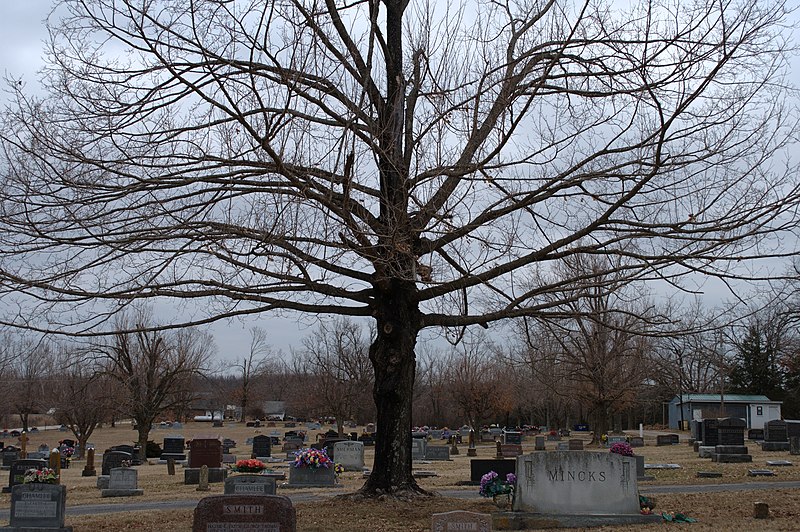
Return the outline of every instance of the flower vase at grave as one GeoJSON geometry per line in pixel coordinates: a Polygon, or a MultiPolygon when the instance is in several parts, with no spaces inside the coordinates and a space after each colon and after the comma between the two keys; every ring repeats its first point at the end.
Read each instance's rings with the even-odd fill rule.
{"type": "Polygon", "coordinates": [[[501,494],[495,494],[492,498],[494,503],[498,508],[502,510],[506,510],[510,508],[511,504],[511,495],[508,493],[503,493],[501,494]]]}

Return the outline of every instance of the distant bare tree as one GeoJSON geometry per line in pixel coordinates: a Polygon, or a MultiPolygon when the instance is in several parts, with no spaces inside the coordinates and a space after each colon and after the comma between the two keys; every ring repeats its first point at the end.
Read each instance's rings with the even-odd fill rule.
{"type": "Polygon", "coordinates": [[[333,415],[336,419],[339,436],[344,436],[344,420],[353,415],[359,404],[369,400],[369,394],[372,387],[371,371],[368,352],[370,343],[364,338],[361,326],[349,320],[340,318],[328,323],[322,321],[316,331],[303,340],[303,349],[299,355],[302,370],[311,386],[307,391],[315,400],[316,411],[321,415],[333,415]]]}
{"type": "Polygon", "coordinates": [[[545,317],[570,297],[563,280],[546,275],[565,257],[587,254],[627,257],[623,272],[628,280],[660,279],[679,284],[683,275],[699,271],[722,278],[752,275],[738,261],[791,254],[775,236],[796,226],[798,175],[774,158],[797,130],[796,117],[785,105],[788,38],[782,27],[788,10],[785,0],[751,2],[566,0],[413,2],[407,0],[246,2],[210,0],[64,0],[50,26],[45,99],[27,98],[25,85],[13,85],[18,99],[1,126],[0,291],[15,309],[0,320],[19,326],[84,334],[109,333],[108,314],[125,307],[118,302],[150,298],[185,299],[192,312],[176,313],[174,326],[270,311],[372,318],[376,333],[370,350],[377,415],[376,461],[362,493],[369,496],[421,493],[412,474],[410,440],[416,343],[423,328],[445,328],[458,339],[464,328],[526,316],[545,317]]]}
{"type": "Polygon", "coordinates": [[[45,339],[23,334],[11,334],[5,338],[4,347],[5,355],[5,382],[4,389],[5,401],[11,413],[18,415],[23,431],[29,431],[31,416],[50,408],[52,399],[51,393],[55,354],[51,343],[45,339]]]}
{"type": "Polygon", "coordinates": [[[96,361],[81,350],[64,348],[58,357],[64,364],[60,369],[58,379],[52,382],[51,393],[56,400],[54,417],[56,422],[65,426],[72,432],[78,444],[77,458],[83,458],[86,449],[86,445],[94,431],[102,423],[110,419],[113,406],[119,399],[109,377],[96,365],[96,361]]]}
{"type": "Polygon", "coordinates": [[[445,373],[453,401],[457,404],[460,411],[476,431],[488,420],[497,407],[496,397],[503,385],[495,377],[497,367],[494,358],[496,347],[482,333],[471,334],[448,354],[445,373]]]}
{"type": "Polygon", "coordinates": [[[236,370],[238,374],[239,385],[235,393],[242,411],[242,417],[248,416],[252,401],[257,400],[257,388],[255,384],[259,377],[263,375],[268,368],[271,357],[271,352],[266,331],[257,327],[250,329],[250,343],[248,353],[234,362],[231,367],[236,370]]]}
{"type": "Polygon", "coordinates": [[[145,450],[151,426],[161,413],[183,405],[191,388],[192,377],[198,375],[206,368],[214,349],[213,341],[207,333],[188,329],[169,334],[145,331],[151,326],[142,320],[136,323],[120,323],[120,330],[140,329],[140,332],[133,333],[119,332],[111,342],[96,347],[104,364],[104,373],[120,384],[126,392],[126,396],[119,399],[125,403],[127,412],[137,425],[139,447],[145,450]]]}

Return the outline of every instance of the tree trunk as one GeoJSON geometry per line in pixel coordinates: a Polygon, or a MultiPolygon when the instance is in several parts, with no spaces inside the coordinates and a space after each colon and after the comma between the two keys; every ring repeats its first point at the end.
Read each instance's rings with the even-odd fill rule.
{"type": "Polygon", "coordinates": [[[411,444],[412,414],[412,394],[415,377],[415,344],[420,325],[420,316],[414,295],[415,287],[413,282],[394,279],[387,282],[388,286],[376,300],[377,336],[370,348],[370,358],[375,374],[373,395],[377,410],[377,432],[374,465],[369,478],[359,493],[368,496],[375,496],[383,494],[419,494],[427,493],[418,486],[412,475],[411,444]]]}
{"type": "Polygon", "coordinates": [[[151,421],[144,423],[137,421],[138,443],[140,450],[142,461],[145,464],[147,464],[146,453],[148,438],[151,424],[151,421]]]}

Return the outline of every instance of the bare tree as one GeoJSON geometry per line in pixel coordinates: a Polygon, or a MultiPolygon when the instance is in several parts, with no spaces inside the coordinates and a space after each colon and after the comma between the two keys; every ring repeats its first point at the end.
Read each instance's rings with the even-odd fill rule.
{"type": "Polygon", "coordinates": [[[38,102],[15,85],[19,101],[1,128],[4,182],[0,215],[0,284],[5,295],[26,310],[3,320],[18,326],[95,335],[121,301],[141,298],[214,299],[215,303],[193,305],[183,322],[200,323],[228,316],[277,311],[371,317],[377,333],[371,348],[378,432],[375,463],[363,494],[420,492],[411,472],[410,435],[416,340],[422,328],[444,327],[459,338],[460,328],[523,316],[543,316],[565,299],[563,280],[544,281],[553,264],[575,253],[628,256],[624,272],[631,281],[656,278],[678,283],[682,275],[700,270],[726,279],[738,275],[737,260],[783,254],[770,235],[793,226],[798,193],[793,171],[781,171],[772,158],[795,128],[780,81],[786,65],[783,0],[732,3],[643,1],[624,9],[607,1],[551,0],[447,3],[400,0],[260,2],[96,0],[66,0],[52,31],[45,79],[51,94],[38,102]]]}
{"type": "Polygon", "coordinates": [[[135,324],[121,323],[121,330],[140,329],[135,333],[119,332],[112,341],[97,347],[105,366],[105,373],[123,387],[127,396],[123,398],[128,414],[136,424],[140,449],[146,449],[150,427],[163,412],[183,405],[192,389],[192,378],[204,369],[213,351],[213,343],[207,334],[189,328],[170,335],[156,332],[145,332],[149,325],[141,321],[135,324]]]}
{"type": "Polygon", "coordinates": [[[498,382],[494,375],[496,368],[493,355],[496,348],[483,334],[477,333],[466,339],[450,352],[447,360],[445,373],[453,399],[472,428],[478,430],[482,423],[486,422],[497,407],[496,398],[502,388],[502,383],[498,382]]]}
{"type": "Polygon", "coordinates": [[[268,335],[264,329],[255,327],[250,330],[250,344],[248,353],[241,358],[236,360],[232,366],[238,372],[239,385],[235,395],[241,408],[243,417],[248,416],[248,410],[251,406],[251,401],[255,399],[256,388],[255,383],[258,379],[268,368],[271,356],[271,351],[268,341],[268,335]]]}
{"type": "Polygon", "coordinates": [[[323,322],[313,334],[303,340],[304,349],[300,354],[298,367],[311,384],[311,401],[316,400],[316,410],[321,415],[333,415],[336,419],[339,436],[343,436],[345,418],[353,415],[360,404],[368,400],[372,382],[368,352],[369,344],[363,339],[361,327],[357,323],[345,319],[337,319],[330,323],[323,322]]]}
{"type": "Polygon", "coordinates": [[[23,334],[10,334],[4,339],[5,363],[5,382],[3,387],[6,401],[11,413],[17,415],[24,431],[30,430],[31,415],[42,413],[50,407],[54,398],[49,392],[52,388],[54,352],[52,344],[45,339],[23,334]]]}
{"type": "Polygon", "coordinates": [[[102,423],[110,419],[112,407],[118,398],[114,392],[116,391],[109,378],[96,366],[95,361],[80,350],[64,348],[59,358],[66,364],[60,369],[58,380],[54,381],[51,389],[56,400],[54,417],[56,422],[66,426],[75,437],[78,444],[78,458],[83,458],[86,448],[86,444],[96,428],[102,423]]]}

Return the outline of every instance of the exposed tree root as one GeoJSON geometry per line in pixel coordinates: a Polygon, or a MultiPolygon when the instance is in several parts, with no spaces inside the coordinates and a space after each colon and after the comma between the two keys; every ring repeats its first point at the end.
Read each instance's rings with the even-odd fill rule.
{"type": "Polygon", "coordinates": [[[438,494],[423,489],[414,483],[413,485],[403,485],[390,490],[368,488],[366,485],[354,493],[339,495],[334,499],[343,500],[355,501],[374,500],[380,501],[391,500],[395,500],[409,502],[422,497],[434,497],[438,494]]]}

